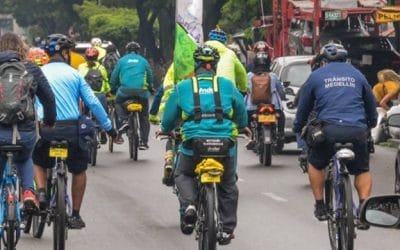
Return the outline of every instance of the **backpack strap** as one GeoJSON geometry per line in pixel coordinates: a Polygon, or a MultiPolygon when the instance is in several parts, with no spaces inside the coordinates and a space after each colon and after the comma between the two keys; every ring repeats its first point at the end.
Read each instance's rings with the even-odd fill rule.
{"type": "Polygon", "coordinates": [[[17,141],[21,139],[21,138],[20,134],[18,130],[18,126],[17,124],[13,124],[12,127],[13,131],[12,132],[12,143],[14,146],[17,142],[17,141]]]}
{"type": "Polygon", "coordinates": [[[201,121],[202,117],[202,112],[200,104],[199,88],[198,81],[197,77],[192,77],[193,98],[194,100],[194,116],[193,120],[197,123],[198,123],[201,121]]]}
{"type": "Polygon", "coordinates": [[[213,91],[215,107],[215,116],[217,120],[218,124],[219,123],[223,122],[224,116],[222,107],[221,102],[221,98],[219,92],[219,78],[214,76],[213,79],[213,91]]]}

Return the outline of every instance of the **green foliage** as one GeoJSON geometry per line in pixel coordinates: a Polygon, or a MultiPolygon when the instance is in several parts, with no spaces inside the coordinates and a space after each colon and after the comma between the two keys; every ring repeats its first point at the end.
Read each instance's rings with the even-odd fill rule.
{"type": "Polygon", "coordinates": [[[83,5],[75,5],[74,8],[85,23],[87,23],[87,29],[88,33],[85,38],[85,34],[81,39],[90,39],[90,37],[100,37],[105,40],[111,40],[118,48],[122,48],[128,41],[137,40],[139,20],[135,9],[99,6],[93,1],[84,1],[83,5]]]}
{"type": "MultiPolygon", "coordinates": [[[[222,17],[220,21],[221,27],[228,32],[232,34],[241,31],[245,30],[245,33],[248,37],[253,22],[256,18],[261,16],[260,0],[230,0],[222,7],[222,17]]],[[[271,11],[272,1],[268,0],[263,0],[264,8],[264,12],[266,16],[271,11]]]]}

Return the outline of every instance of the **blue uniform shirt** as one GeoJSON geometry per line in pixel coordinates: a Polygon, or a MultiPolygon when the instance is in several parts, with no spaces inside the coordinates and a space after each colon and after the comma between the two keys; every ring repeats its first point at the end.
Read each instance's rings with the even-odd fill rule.
{"type": "Polygon", "coordinates": [[[300,98],[294,126],[295,132],[300,132],[305,125],[307,121],[309,114],[314,108],[320,120],[333,124],[359,127],[364,128],[370,128],[375,126],[377,121],[376,102],[371,90],[371,88],[366,79],[361,72],[356,69],[351,65],[347,63],[334,62],[320,68],[312,73],[307,80],[303,88],[300,98]]]}
{"type": "MultiPolygon", "coordinates": [[[[78,120],[80,115],[79,104],[80,99],[82,99],[84,103],[92,112],[102,127],[107,131],[111,130],[112,125],[104,109],[90,87],[79,73],[74,68],[63,62],[51,62],[41,68],[48,81],[55,96],[56,101],[57,121],[68,120],[78,120]]],[[[39,102],[39,119],[42,119],[41,105],[39,102]]]]}

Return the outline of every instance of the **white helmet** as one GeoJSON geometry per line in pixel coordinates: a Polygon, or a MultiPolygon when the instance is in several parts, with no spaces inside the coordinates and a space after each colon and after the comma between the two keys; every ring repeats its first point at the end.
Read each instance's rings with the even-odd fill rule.
{"type": "Polygon", "coordinates": [[[102,40],[100,38],[96,37],[95,37],[91,39],[91,45],[95,47],[100,47],[102,44],[102,40]]]}

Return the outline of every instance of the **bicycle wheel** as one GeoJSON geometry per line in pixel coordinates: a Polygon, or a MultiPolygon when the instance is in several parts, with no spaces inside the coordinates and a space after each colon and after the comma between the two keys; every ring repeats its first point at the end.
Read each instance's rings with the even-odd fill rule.
{"type": "Polygon", "coordinates": [[[400,193],[400,167],[399,162],[396,161],[395,168],[395,193],[400,193]]]}
{"type": "Polygon", "coordinates": [[[6,221],[6,226],[5,233],[6,235],[5,240],[6,238],[5,246],[6,250],[15,250],[17,239],[18,238],[17,233],[18,228],[17,230],[16,224],[18,223],[17,212],[16,202],[18,198],[17,198],[15,194],[13,185],[11,184],[6,184],[5,190],[7,190],[7,194],[6,221]]]}
{"type": "Polygon", "coordinates": [[[97,162],[97,155],[99,144],[100,130],[97,126],[95,134],[92,140],[92,148],[90,158],[91,156],[91,164],[92,166],[96,166],[97,162]]]}
{"type": "Polygon", "coordinates": [[[328,170],[327,176],[325,182],[324,192],[325,196],[325,202],[327,210],[328,216],[328,231],[331,248],[333,250],[338,250],[337,224],[336,223],[336,215],[335,210],[336,212],[335,201],[335,194],[333,184],[333,175],[331,171],[332,170],[328,170]]]}
{"type": "Polygon", "coordinates": [[[338,220],[338,228],[339,242],[340,250],[354,250],[354,235],[355,237],[354,220],[353,208],[352,191],[350,177],[347,175],[344,176],[342,176],[342,182],[339,187],[341,198],[340,220],[338,220]]]}
{"type": "Polygon", "coordinates": [[[199,243],[199,249],[204,250],[216,250],[217,236],[216,238],[217,228],[215,218],[215,194],[213,186],[208,185],[204,187],[204,194],[203,192],[204,197],[202,207],[202,212],[204,216],[203,219],[202,231],[200,232],[199,243]]]}
{"type": "Polygon", "coordinates": [[[24,229],[23,227],[23,231],[25,234],[29,234],[30,230],[32,225],[33,215],[23,214],[22,217],[24,218],[23,221],[25,225],[24,229]]]}
{"type": "Polygon", "coordinates": [[[65,250],[66,229],[67,231],[66,224],[67,219],[66,216],[66,208],[65,191],[66,193],[65,186],[65,180],[64,176],[58,176],[56,184],[56,203],[54,219],[53,230],[53,248],[56,250],[65,250]]]}
{"type": "Polygon", "coordinates": [[[130,118],[129,119],[129,128],[128,132],[129,134],[128,136],[129,140],[129,144],[130,158],[137,162],[138,158],[138,153],[139,139],[137,131],[138,129],[138,121],[135,114],[131,114],[130,118]]]}
{"type": "MultiPolygon", "coordinates": [[[[115,113],[114,115],[115,110],[111,108],[110,109],[110,118],[113,128],[116,128],[115,117],[115,113]]],[[[114,144],[113,139],[110,135],[109,137],[108,144],[109,148],[109,152],[112,153],[113,153],[113,146],[114,144]]]]}
{"type": "Polygon", "coordinates": [[[46,223],[46,215],[44,214],[39,214],[37,215],[33,215],[32,218],[32,233],[34,238],[38,238],[39,239],[42,237],[46,223]]]}

